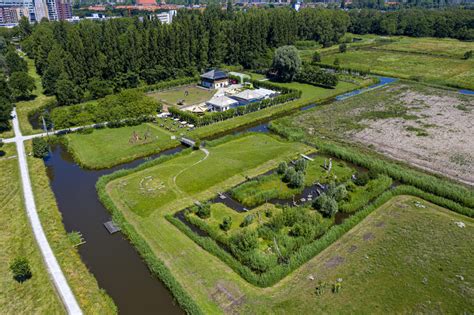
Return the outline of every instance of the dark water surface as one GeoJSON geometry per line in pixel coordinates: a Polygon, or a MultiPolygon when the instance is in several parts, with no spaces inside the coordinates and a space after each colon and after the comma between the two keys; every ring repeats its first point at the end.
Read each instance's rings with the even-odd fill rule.
{"type": "MultiPolygon", "coordinates": [[[[163,284],[151,275],[147,267],[133,247],[119,232],[111,236],[102,224],[110,219],[110,215],[100,202],[95,189],[95,185],[99,177],[122,168],[134,167],[143,162],[143,159],[105,170],[86,170],[79,167],[72,159],[69,153],[60,145],[56,145],[52,150],[50,157],[45,160],[52,189],[63,217],[63,221],[67,231],[79,231],[83,234],[86,244],[79,247],[79,252],[83,261],[96,278],[101,288],[105,289],[115,302],[121,314],[183,314],[183,312],[174,300],[171,294],[163,284]]],[[[162,154],[171,154],[181,150],[182,148],[162,152],[162,154]]]]}

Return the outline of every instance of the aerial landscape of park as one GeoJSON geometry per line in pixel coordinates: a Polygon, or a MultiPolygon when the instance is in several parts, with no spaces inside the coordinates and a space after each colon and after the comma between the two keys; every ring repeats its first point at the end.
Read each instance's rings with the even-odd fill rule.
{"type": "Polygon", "coordinates": [[[470,2],[371,2],[367,0],[327,2],[221,2],[144,4],[139,0],[123,7],[89,1],[72,5],[79,19],[45,18],[35,22],[25,16],[0,29],[0,237],[0,314],[474,314],[474,6],[470,2]],[[98,7],[105,13],[99,20],[86,17],[98,7]],[[170,20],[162,21],[164,7],[172,12],[170,20]]]}

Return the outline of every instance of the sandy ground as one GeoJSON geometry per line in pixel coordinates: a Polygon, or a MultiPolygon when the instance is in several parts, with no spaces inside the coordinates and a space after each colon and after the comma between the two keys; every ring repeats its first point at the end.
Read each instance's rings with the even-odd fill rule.
{"type": "Polygon", "coordinates": [[[365,120],[360,122],[369,126],[361,131],[351,134],[352,138],[367,145],[373,145],[374,149],[391,157],[430,171],[439,173],[470,185],[474,185],[474,96],[462,97],[455,92],[438,90],[436,94],[425,94],[411,89],[401,94],[399,100],[408,110],[408,114],[418,115],[419,119],[413,120],[406,120],[402,118],[395,118],[376,120],[365,120]],[[406,128],[414,127],[410,130],[406,128]]]}

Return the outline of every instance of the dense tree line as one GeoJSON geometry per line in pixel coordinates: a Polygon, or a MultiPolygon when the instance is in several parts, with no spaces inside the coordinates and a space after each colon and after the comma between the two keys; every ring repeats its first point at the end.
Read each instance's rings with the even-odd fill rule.
{"type": "Polygon", "coordinates": [[[13,101],[28,99],[35,88],[35,80],[28,75],[28,66],[26,61],[18,55],[14,47],[2,36],[0,36],[0,132],[10,128],[9,120],[11,119],[10,115],[13,108],[13,101]]]}
{"type": "Polygon", "coordinates": [[[353,10],[349,11],[351,23],[349,31],[358,34],[365,34],[370,33],[384,35],[402,35],[418,37],[449,37],[464,40],[474,40],[474,10],[453,9],[439,10],[415,9],[407,9],[390,12],[382,12],[378,10],[365,10],[353,10]]]}
{"type": "Polygon", "coordinates": [[[51,22],[43,21],[35,26],[30,36],[26,36],[22,43],[23,49],[34,59],[38,73],[42,76],[45,93],[57,95],[59,103],[66,104],[99,97],[124,88],[137,87],[142,80],[149,84],[165,79],[193,75],[211,67],[217,67],[223,64],[241,65],[250,68],[268,67],[271,63],[273,48],[294,43],[298,40],[314,40],[326,45],[337,43],[349,27],[349,18],[344,11],[307,9],[296,12],[287,8],[263,10],[257,9],[244,12],[229,12],[210,5],[204,12],[188,10],[180,11],[171,25],[163,25],[157,20],[131,18],[113,19],[100,23],[89,21],[84,21],[76,25],[65,22],[51,22]]]}

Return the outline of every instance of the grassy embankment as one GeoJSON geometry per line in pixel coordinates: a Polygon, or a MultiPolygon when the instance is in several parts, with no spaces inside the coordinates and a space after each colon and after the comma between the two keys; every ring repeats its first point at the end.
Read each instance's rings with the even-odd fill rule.
{"type": "MultiPolygon", "coordinates": [[[[355,46],[356,43],[348,45],[348,52],[340,53],[333,47],[319,50],[322,55],[322,64],[333,65],[335,58],[339,59],[341,67],[357,70],[368,71],[375,74],[419,81],[440,85],[470,89],[474,89],[474,59],[462,60],[465,51],[474,50],[474,43],[448,39],[395,37],[379,37],[393,40],[371,45],[371,44],[355,46]]],[[[308,60],[313,56],[309,51],[303,50],[302,57],[308,60]]]]}
{"type": "MultiPolygon", "coordinates": [[[[47,237],[58,261],[83,311],[88,314],[115,314],[117,311],[113,301],[98,285],[96,280],[86,267],[67,235],[62,222],[61,214],[58,209],[54,195],[49,185],[49,181],[44,163],[41,159],[28,156],[28,162],[33,191],[39,216],[47,237]]],[[[31,142],[25,143],[27,152],[31,151],[31,142]]]]}
{"type": "MultiPolygon", "coordinates": [[[[182,155],[181,157],[168,159],[161,164],[148,168],[140,167],[140,172],[126,171],[114,175],[115,179],[105,187],[102,179],[98,187],[102,199],[112,211],[115,218],[125,226],[125,232],[131,234],[140,251],[145,250],[148,263],[162,261],[185,290],[199,306],[203,313],[219,313],[223,311],[236,310],[243,313],[272,311],[281,312],[314,312],[323,309],[334,312],[348,310],[354,312],[373,312],[376,305],[390,311],[416,311],[421,305],[428,310],[436,309],[464,311],[472,308],[469,290],[459,291],[456,275],[459,271],[465,279],[472,273],[465,261],[472,245],[465,242],[466,233],[473,233],[473,220],[421,201],[427,208],[414,207],[414,197],[397,197],[390,201],[338,242],[315,257],[302,267],[272,287],[260,289],[247,283],[227,265],[198,246],[172,226],[162,217],[186,206],[181,202],[174,202],[165,207],[157,208],[145,218],[136,212],[138,199],[132,200],[123,196],[123,187],[137,191],[138,177],[143,178],[150,175],[150,171],[161,169],[160,175],[167,169],[182,170],[184,158],[191,155],[182,155]],[[310,274],[329,283],[324,299],[314,295],[317,282],[307,279],[310,274]],[[343,277],[343,289],[338,295],[330,293],[330,285],[339,277],[343,277]],[[345,250],[340,255],[343,259],[330,257],[341,248],[351,245],[359,246],[353,255],[345,250]],[[384,227],[373,228],[371,218],[380,214],[386,221],[384,227]],[[468,229],[461,229],[452,223],[453,218],[468,223],[468,229]],[[428,269],[429,287],[417,278],[428,269]],[[363,299],[353,292],[369,292],[371,299],[363,299]],[[398,274],[384,278],[385,272],[393,270],[395,265],[398,274]],[[361,229],[362,240],[352,237],[352,233],[361,229]],[[401,234],[397,221],[403,217],[404,230],[401,234]],[[358,300],[353,303],[340,303],[355,296],[358,300]],[[409,286],[396,281],[401,277],[408,280],[409,286]],[[401,214],[386,214],[386,209],[393,209],[401,214]],[[430,260],[425,255],[437,254],[436,260],[430,260]],[[451,289],[446,296],[445,289],[447,280],[451,289]],[[420,254],[419,244],[423,244],[424,253],[420,254]],[[432,305],[426,302],[427,295],[431,297],[432,305]],[[445,266],[442,271],[438,269],[439,264],[445,266]],[[387,285],[391,290],[380,290],[387,285]],[[463,244],[455,250],[454,244],[463,244]],[[384,248],[392,248],[389,254],[384,248]],[[422,257],[425,263],[418,263],[422,257]],[[386,260],[387,255],[394,259],[386,260]],[[366,255],[371,258],[367,263],[366,255]],[[404,206],[398,206],[403,200],[404,206]],[[375,243],[381,246],[370,246],[375,243]],[[445,251],[440,249],[449,246],[445,251]],[[193,261],[192,267],[188,261],[193,261]]],[[[223,190],[227,185],[227,181],[216,189],[210,189],[212,194],[223,190]]],[[[202,200],[210,195],[203,193],[192,197],[202,200]]],[[[178,189],[187,187],[187,182],[183,178],[178,189]]],[[[369,209],[361,214],[361,218],[374,210],[369,209]]],[[[470,285],[468,280],[460,285],[470,285]]],[[[194,160],[186,162],[191,166],[194,160]]],[[[202,171],[198,171],[196,176],[200,176],[202,171]]]]}
{"type": "Polygon", "coordinates": [[[0,277],[1,281],[0,308],[0,314],[23,314],[27,313],[60,314],[65,314],[65,311],[46,270],[39,250],[34,239],[24,206],[22,195],[22,190],[15,145],[9,143],[1,148],[0,152],[6,152],[0,158],[0,204],[0,242],[2,248],[0,252],[0,277]],[[28,258],[33,277],[23,283],[19,283],[14,279],[9,267],[13,260],[18,257],[28,258]]]}
{"type": "Polygon", "coordinates": [[[133,160],[140,157],[150,155],[170,148],[175,147],[179,144],[179,140],[171,138],[173,134],[151,123],[147,123],[135,126],[116,128],[107,128],[95,130],[90,134],[73,133],[65,136],[69,151],[71,152],[77,162],[84,167],[95,169],[108,167],[133,160]],[[134,132],[142,139],[135,142],[131,141],[134,132]],[[144,138],[146,132],[152,133],[146,141],[144,138]]]}

